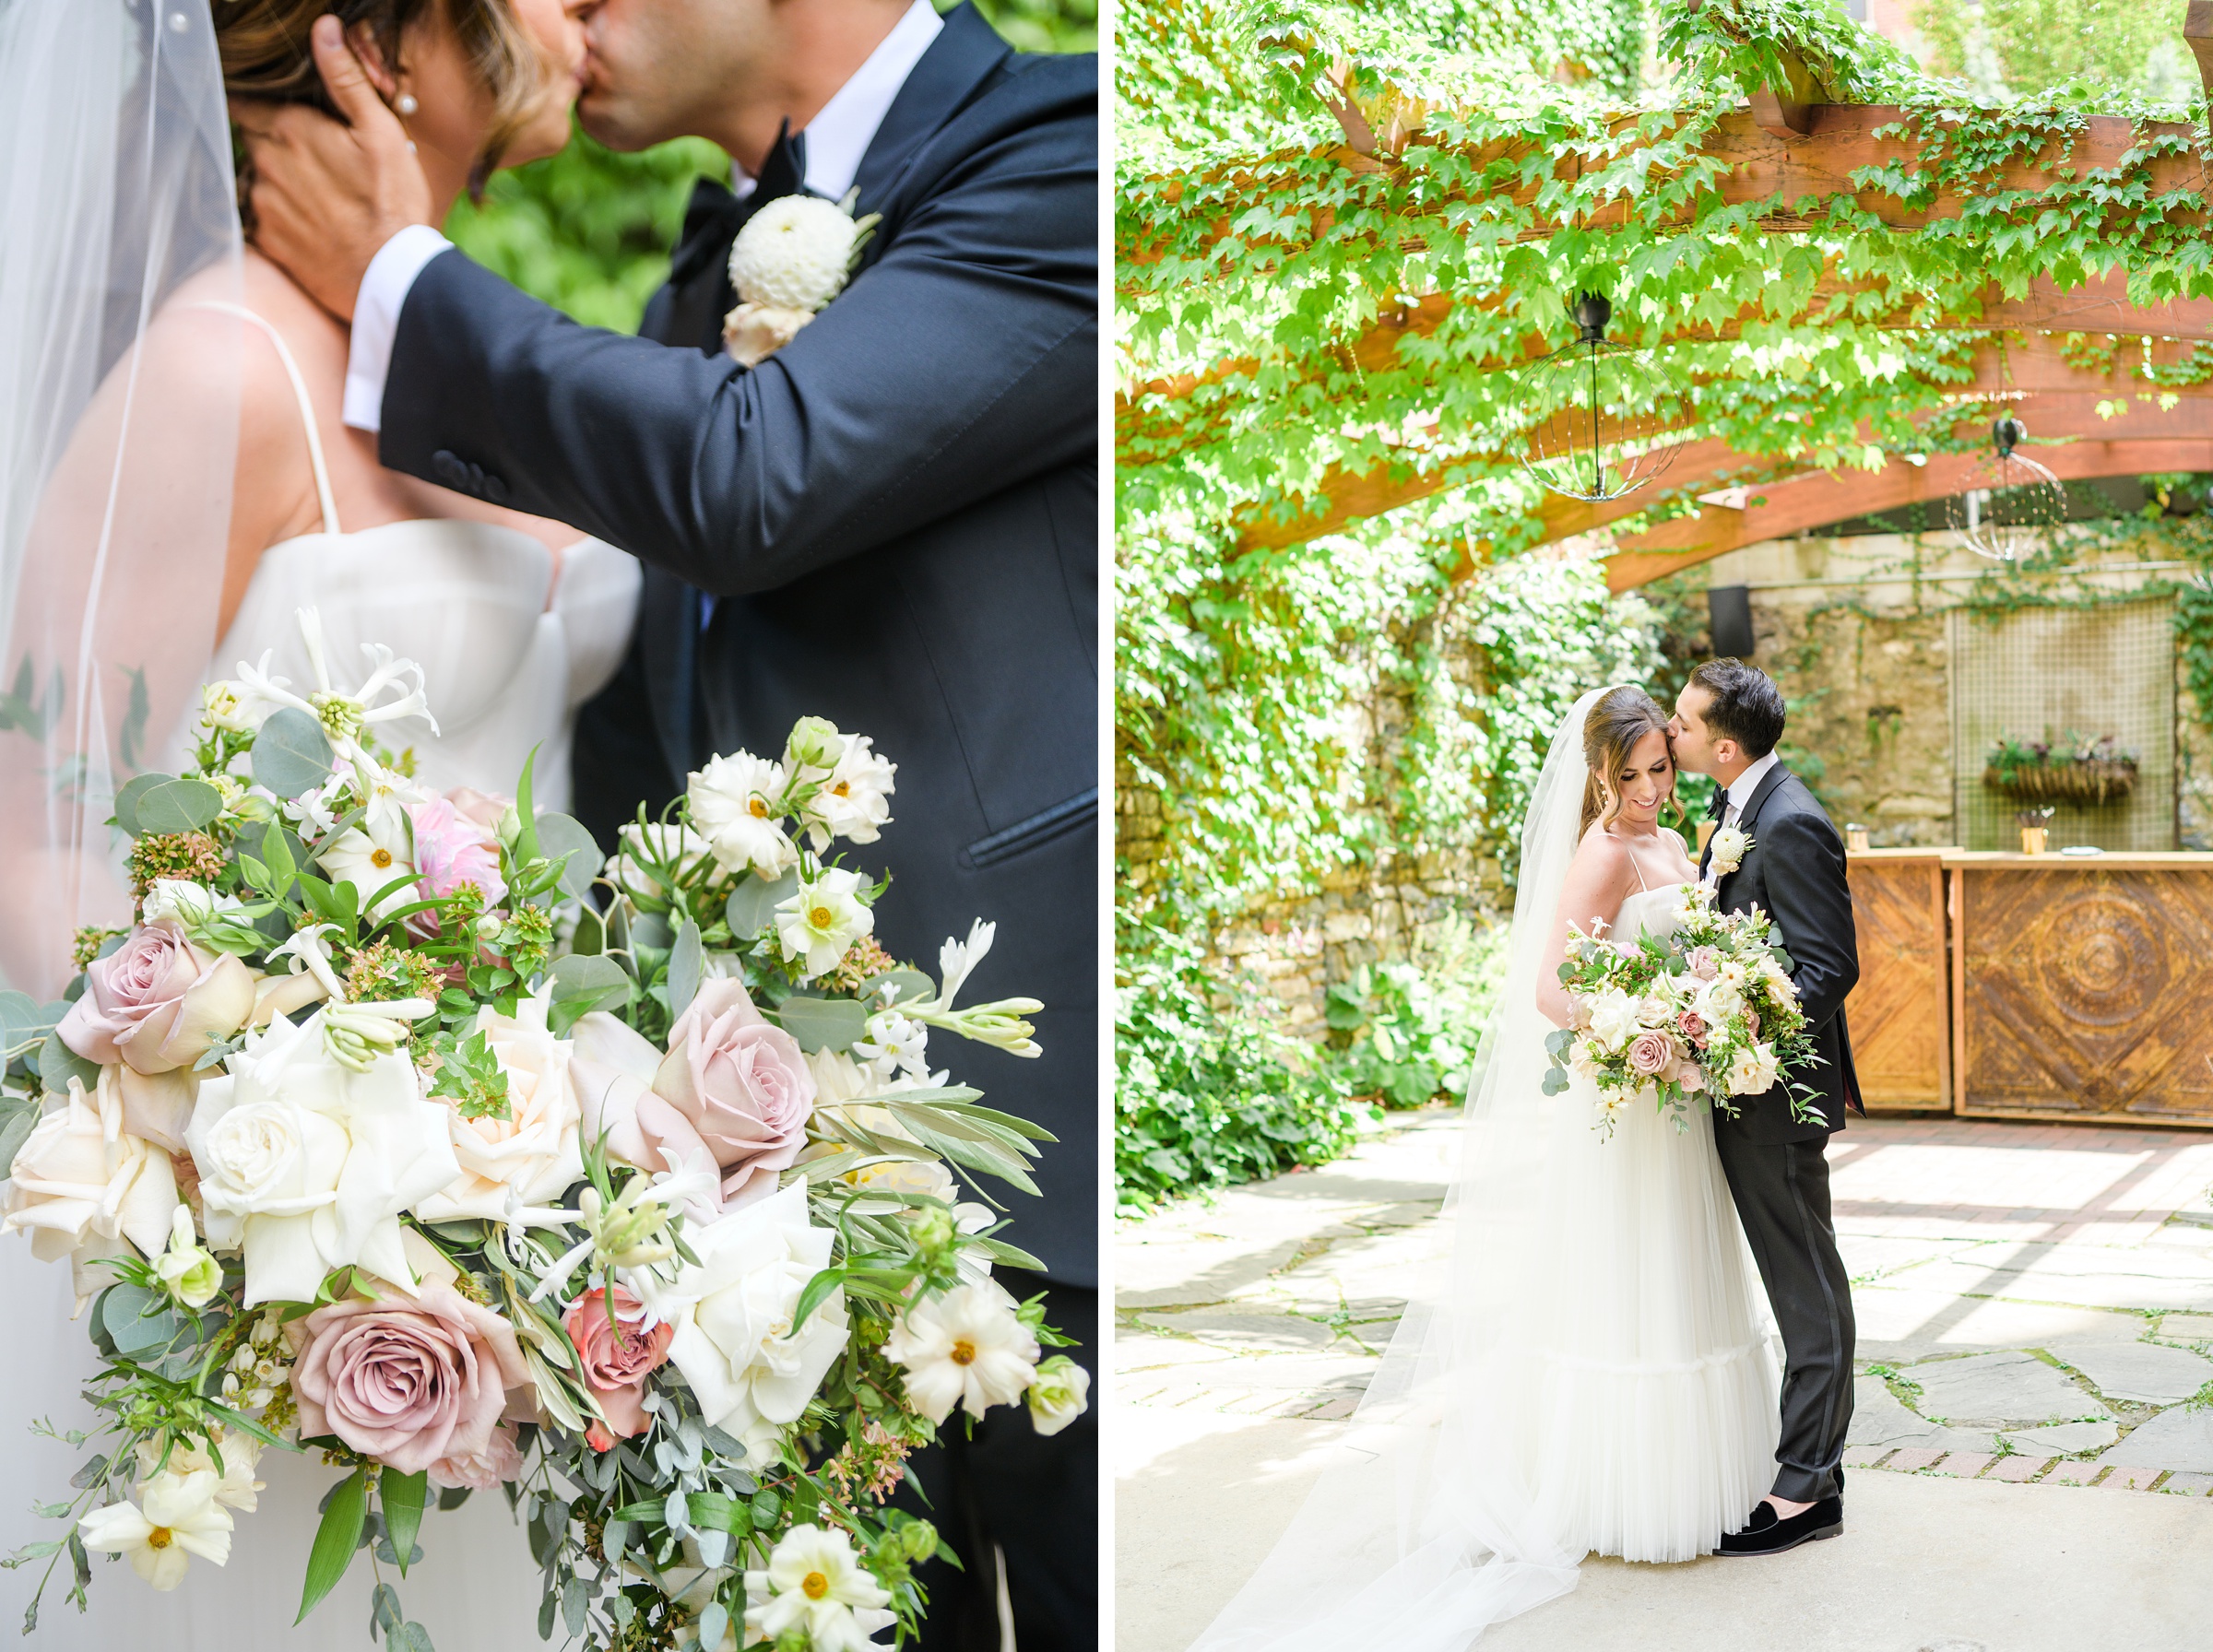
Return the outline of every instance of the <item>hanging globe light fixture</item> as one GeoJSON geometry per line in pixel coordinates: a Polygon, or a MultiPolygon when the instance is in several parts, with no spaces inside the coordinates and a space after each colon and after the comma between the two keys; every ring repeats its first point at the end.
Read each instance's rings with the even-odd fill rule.
{"type": "Polygon", "coordinates": [[[1670,428],[1678,410],[1673,386],[1644,352],[1606,340],[1612,305],[1602,294],[1583,292],[1570,312],[1579,327],[1579,337],[1526,369],[1523,394],[1534,421],[1521,463],[1549,490],[1586,502],[1608,500],[1629,494],[1665,474],[1682,441],[1670,428]]]}
{"type": "Polygon", "coordinates": [[[2066,519],[2067,504],[2064,489],[2052,471],[2017,450],[2028,432],[2020,420],[2007,413],[1992,426],[1992,450],[1970,471],[1965,490],[1944,501],[1946,524],[1973,553],[1994,561],[2013,561],[2046,547],[2054,530],[2066,519]]]}

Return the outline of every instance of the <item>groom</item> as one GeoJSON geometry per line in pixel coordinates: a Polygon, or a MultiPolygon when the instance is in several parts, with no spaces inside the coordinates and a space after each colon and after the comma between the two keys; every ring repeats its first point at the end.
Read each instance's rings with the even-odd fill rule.
{"type": "MultiPolygon", "coordinates": [[[[1776,1479],[1744,1531],[1723,1536],[1722,1554],[1772,1554],[1842,1529],[1842,1456],[1852,1403],[1854,1324],[1847,1273],[1839,1253],[1830,1212],[1826,1143],[1859,1099],[1842,1006],[1860,974],[1843,844],[1825,811],[1773,752],[1786,725],[1784,698],[1765,673],[1732,658],[1699,665],[1679,696],[1671,731],[1676,764],[1717,781],[1714,819],[1751,837],[1738,866],[1718,877],[1717,904],[1727,912],[1760,909],[1772,918],[1793,964],[1793,978],[1822,1065],[1784,1078],[1811,1088],[1819,1120],[1800,1123],[1781,1083],[1762,1096],[1741,1099],[1735,1117],[1715,1113],[1716,1148],[1784,1342],[1786,1359],[1776,1479]]],[[[1703,878],[1713,864],[1710,845],[1699,863],[1703,878]]]]}
{"type": "MultiPolygon", "coordinates": [[[[403,125],[371,89],[330,17],[317,22],[315,55],[343,125],[305,107],[235,112],[253,148],[257,245],[352,327],[346,419],[375,431],[386,466],[600,536],[646,564],[641,623],[622,673],[584,716],[577,742],[578,813],[605,840],[641,803],[657,812],[712,751],[777,752],[799,715],[824,715],[900,763],[894,828],[870,869],[899,872],[876,911],[888,950],[927,962],[977,914],[1000,925],[972,996],[1033,995],[1046,1001],[1038,1061],[964,1045],[960,1074],[1057,1135],[1012,1236],[1046,1261],[1051,1321],[1095,1348],[1096,59],[1016,55],[967,5],[940,18],[927,0],[563,0],[589,45],[579,113],[593,135],[624,151],[696,134],[736,158],[736,188],[703,182],[640,339],[578,326],[472,263],[436,233],[403,125]],[[730,244],[746,218],[772,198],[800,191],[882,216],[849,287],[777,353],[748,371],[721,351],[730,244]]],[[[1011,1406],[915,1463],[961,1572],[934,1563],[925,1647],[1001,1646],[1000,1590],[1021,1645],[1081,1648],[1095,1644],[1095,1432],[1088,1417],[1047,1439],[1011,1406]]]]}

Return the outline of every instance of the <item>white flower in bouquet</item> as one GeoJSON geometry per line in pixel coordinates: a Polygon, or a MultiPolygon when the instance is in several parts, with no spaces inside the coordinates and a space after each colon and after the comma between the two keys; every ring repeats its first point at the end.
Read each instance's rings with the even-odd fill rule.
{"type": "Polygon", "coordinates": [[[1710,1026],[1720,1026],[1740,1013],[1744,1007],[1744,996],[1739,986],[1717,978],[1703,985],[1696,995],[1693,1008],[1710,1026]]]}
{"type": "Polygon", "coordinates": [[[1091,1374],[1066,1355],[1057,1355],[1041,1363],[1028,1394],[1028,1405],[1035,1433],[1047,1437],[1062,1431],[1088,1409],[1087,1400],[1091,1374]]]}
{"type": "Polygon", "coordinates": [[[421,1200],[415,1212],[422,1221],[501,1220],[514,1207],[554,1205],[584,1174],[579,1139],[582,1110],[571,1071],[572,1043],[549,1032],[550,994],[520,998],[514,1018],[488,1009],[479,1013],[478,1025],[507,1081],[508,1116],[463,1117],[455,1103],[445,1099],[452,1145],[461,1173],[448,1186],[421,1200]]]}
{"type": "Polygon", "coordinates": [[[454,1181],[459,1173],[444,1105],[423,1099],[415,1070],[403,1053],[376,1054],[361,1069],[339,1059],[324,1035],[326,1009],[298,1026],[280,1018],[230,1058],[231,1073],[205,1080],[186,1139],[199,1174],[205,1227],[211,1246],[243,1249],[246,1306],[268,1301],[309,1302],[332,1268],[358,1263],[383,1278],[404,1283],[410,1278],[397,1217],[454,1181]]]}
{"type": "Polygon", "coordinates": [[[123,1133],[120,1091],[105,1083],[101,1088],[105,1108],[85,1095],[80,1080],[71,1078],[65,1103],[39,1120],[18,1150],[8,1179],[0,1185],[0,1231],[29,1234],[36,1258],[50,1262],[68,1257],[78,1263],[78,1293],[86,1298],[113,1280],[111,1270],[89,1267],[96,1257],[122,1254],[125,1240],[148,1259],[162,1254],[171,1233],[172,1213],[181,1209],[170,1155],[137,1137],[123,1133]]]}
{"type": "Polygon", "coordinates": [[[648,1307],[676,1327],[669,1355],[692,1388],[704,1421],[741,1437],[760,1421],[785,1425],[796,1421],[846,1343],[849,1323],[841,1293],[834,1292],[798,1328],[792,1319],[808,1280],[830,1263],[834,1234],[809,1221],[806,1186],[797,1183],[768,1198],[753,1202],[684,1235],[701,1262],[684,1268],[671,1286],[642,1275],[634,1286],[648,1307]]]}
{"type": "Polygon", "coordinates": [[[337,760],[349,763],[363,757],[356,738],[367,727],[420,719],[435,735],[439,728],[429,708],[420,666],[395,655],[387,645],[362,643],[373,668],[359,689],[348,692],[334,687],[317,608],[298,609],[295,616],[317,683],[306,697],[291,690],[289,679],[267,675],[274,650],[265,652],[258,667],[238,663],[239,684],[243,696],[268,705],[291,707],[317,719],[331,741],[337,760]]]}
{"type": "MultiPolygon", "coordinates": [[[[415,872],[409,821],[403,809],[371,809],[361,821],[324,847],[315,858],[333,883],[351,882],[364,903],[396,878],[410,878],[415,872]]],[[[371,910],[373,916],[380,917],[420,898],[411,881],[377,903],[371,910]]]]}
{"type": "Polygon", "coordinates": [[[1709,875],[1716,880],[1737,870],[1754,841],[1752,835],[1737,827],[1723,826],[1715,832],[1710,842],[1709,875]]]}
{"type": "Polygon", "coordinates": [[[234,895],[219,894],[199,883],[183,879],[158,879],[151,884],[141,903],[141,922],[148,925],[170,920],[189,927],[207,923],[218,912],[240,911],[243,903],[234,895]]]}
{"type": "Polygon", "coordinates": [[[668,893],[658,877],[645,868],[646,858],[683,873],[712,855],[707,841],[689,826],[676,821],[639,823],[633,821],[620,828],[618,851],[605,861],[603,875],[619,889],[630,894],[661,898],[668,893]]]}
{"type": "Polygon", "coordinates": [[[711,759],[704,769],[689,775],[687,799],[691,821],[704,839],[719,867],[734,876],[751,870],[764,880],[774,881],[798,863],[798,850],[784,829],[784,799],[790,782],[783,764],[740,750],[711,759]]]}
{"type": "Polygon", "coordinates": [[[136,1572],[157,1590],[172,1590],[184,1579],[190,1555],[196,1555],[219,1566],[228,1563],[233,1525],[232,1515],[217,1502],[218,1477],[210,1468],[189,1473],[164,1472],[139,1486],[139,1503],[117,1502],[89,1512],[78,1521],[77,1532],[87,1547],[126,1555],[136,1572]]]}
{"type": "Polygon", "coordinates": [[[803,807],[801,818],[812,847],[819,855],[834,836],[863,844],[877,842],[882,827],[891,822],[889,798],[894,790],[895,764],[873,752],[869,736],[842,736],[843,749],[817,790],[803,807]]]}
{"type": "Polygon", "coordinates": [[[932,1422],[942,1422],[957,1404],[979,1419],[989,1406],[1017,1401],[1035,1379],[1040,1345],[1016,1316],[1009,1299],[993,1285],[970,1285],[911,1304],[901,1315],[884,1346],[885,1357],[905,1367],[907,1398],[932,1422]]]}
{"type": "Polygon", "coordinates": [[[795,894],[779,903],[775,910],[779,940],[785,959],[800,962],[807,976],[820,976],[832,971],[855,941],[873,931],[873,914],[858,897],[863,883],[861,873],[844,868],[822,868],[812,881],[802,881],[795,894]]]}
{"type": "Polygon", "coordinates": [[[1611,985],[1600,988],[1589,997],[1590,1036],[1598,1048],[1607,1054],[1616,1053],[1639,1031],[1643,1005],[1642,998],[1611,985]]]}
{"type": "Polygon", "coordinates": [[[1733,1056],[1728,1075],[1728,1086],[1732,1095],[1755,1095],[1764,1093],[1773,1086],[1779,1074],[1779,1064],[1772,1044],[1759,1043],[1739,1050],[1733,1056]]]}
{"type": "Polygon", "coordinates": [[[929,1027],[893,1009],[871,1015],[865,1023],[866,1038],[853,1045],[854,1053],[862,1059],[893,1068],[910,1078],[928,1078],[929,1071],[928,1057],[929,1027]]]}
{"type": "Polygon", "coordinates": [[[806,1524],[794,1527],[771,1552],[765,1568],[745,1573],[747,1640],[778,1641],[795,1629],[804,1633],[811,1652],[858,1652],[876,1646],[869,1636],[896,1622],[888,1593],[863,1565],[846,1531],[806,1524]]]}
{"type": "Polygon", "coordinates": [[[221,1268],[211,1254],[198,1245],[189,1209],[180,1202],[173,1212],[170,1244],[155,1261],[155,1272],[176,1299],[188,1308],[201,1308],[215,1296],[221,1283],[221,1268]]]}
{"type": "Polygon", "coordinates": [[[1786,971],[1770,956],[1762,954],[1753,968],[1758,980],[1780,1003],[1795,1003],[1797,999],[1796,988],[1786,971]]]}
{"type": "Polygon", "coordinates": [[[255,730],[273,708],[239,683],[225,678],[205,684],[202,690],[202,722],[207,726],[233,732],[255,730]]]}
{"type": "Polygon", "coordinates": [[[241,1512],[257,1512],[258,1493],[266,1484],[254,1477],[264,1447],[258,1439],[240,1432],[224,1437],[219,1442],[224,1466],[219,1470],[207,1448],[199,1443],[179,1441],[169,1447],[166,1465],[162,1461],[163,1443],[158,1438],[141,1441],[136,1449],[141,1481],[151,1481],[159,1472],[180,1477],[203,1471],[217,1476],[211,1495],[215,1503],[241,1512]]]}

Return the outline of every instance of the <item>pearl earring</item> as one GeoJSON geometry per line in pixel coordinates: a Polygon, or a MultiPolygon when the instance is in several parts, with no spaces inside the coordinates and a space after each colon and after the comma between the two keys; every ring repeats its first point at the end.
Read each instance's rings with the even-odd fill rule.
{"type": "Polygon", "coordinates": [[[396,106],[397,113],[404,118],[415,114],[419,108],[418,100],[411,93],[401,92],[397,97],[396,106]]]}

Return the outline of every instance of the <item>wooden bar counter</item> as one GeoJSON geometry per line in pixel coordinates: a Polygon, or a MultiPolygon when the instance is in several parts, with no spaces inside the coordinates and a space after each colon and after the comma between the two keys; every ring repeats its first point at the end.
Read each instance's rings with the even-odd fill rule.
{"type": "MultiPolygon", "coordinates": [[[[1950,884],[1952,1084],[1954,1112],[1973,1117],[2152,1123],[2213,1127],[2213,854],[2111,853],[2079,857],[1954,850],[1940,857],[1950,884]]],[[[1851,873],[1857,904],[1863,856],[1854,856],[1851,873]]]]}
{"type": "Polygon", "coordinates": [[[1869,1112],[1947,1111],[1952,1107],[1952,1041],[1947,960],[1944,848],[1872,850],[1850,854],[1848,870],[1861,969],[1860,978],[1844,1009],[1863,1100],[1869,1112]]]}

